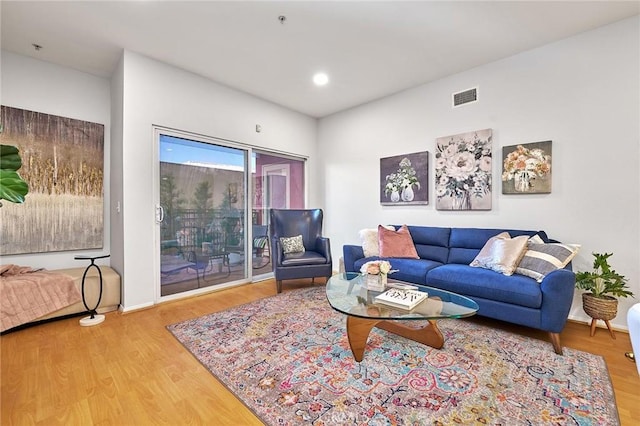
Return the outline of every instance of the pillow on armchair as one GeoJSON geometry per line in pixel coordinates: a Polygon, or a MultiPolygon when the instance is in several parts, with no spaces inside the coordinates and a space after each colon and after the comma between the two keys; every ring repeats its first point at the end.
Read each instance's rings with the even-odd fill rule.
{"type": "Polygon", "coordinates": [[[293,237],[280,237],[280,242],[283,248],[283,252],[286,254],[295,253],[305,252],[305,247],[304,247],[302,235],[298,235],[293,237]]]}
{"type": "Polygon", "coordinates": [[[419,259],[417,252],[410,233],[406,225],[402,225],[398,231],[392,231],[387,229],[380,224],[378,227],[378,233],[380,256],[390,258],[398,257],[399,258],[410,258],[419,259]]]}

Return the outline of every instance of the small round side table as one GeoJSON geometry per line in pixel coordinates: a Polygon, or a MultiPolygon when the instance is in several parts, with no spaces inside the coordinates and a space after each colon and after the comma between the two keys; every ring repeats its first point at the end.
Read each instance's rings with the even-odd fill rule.
{"type": "Polygon", "coordinates": [[[82,299],[85,307],[90,315],[79,320],[81,326],[91,326],[99,324],[105,320],[105,316],[97,313],[97,309],[101,301],[103,289],[103,280],[100,268],[95,264],[95,260],[110,257],[110,255],[104,255],[100,256],[96,256],[92,257],[88,256],[75,256],[74,260],[90,260],[90,264],[85,270],[82,279],[82,299]],[[87,304],[85,294],[85,279],[87,274],[93,266],[97,269],[99,277],[99,296],[94,308],[90,308],[87,304]]]}

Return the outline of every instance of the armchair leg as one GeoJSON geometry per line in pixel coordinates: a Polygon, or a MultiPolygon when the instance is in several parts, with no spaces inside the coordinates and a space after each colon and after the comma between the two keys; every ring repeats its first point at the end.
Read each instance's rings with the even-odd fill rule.
{"type": "Polygon", "coordinates": [[[282,280],[276,280],[277,293],[281,293],[282,291],[282,280]]]}
{"type": "Polygon", "coordinates": [[[560,341],[560,337],[559,333],[555,333],[549,332],[554,349],[555,353],[559,355],[563,355],[562,348],[560,341]]]}

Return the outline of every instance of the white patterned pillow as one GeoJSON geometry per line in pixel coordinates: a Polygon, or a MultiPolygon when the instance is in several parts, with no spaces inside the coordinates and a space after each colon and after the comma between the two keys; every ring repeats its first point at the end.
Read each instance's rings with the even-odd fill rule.
{"type": "MultiPolygon", "coordinates": [[[[365,257],[379,256],[379,248],[378,229],[377,228],[373,229],[363,229],[359,231],[359,236],[361,240],[364,254],[365,257]]],[[[395,231],[395,227],[388,225],[383,225],[387,230],[395,231]]]]}
{"type": "Polygon", "coordinates": [[[305,248],[303,242],[302,235],[291,237],[280,237],[280,242],[283,248],[284,254],[305,252],[305,248]]]}
{"type": "Polygon", "coordinates": [[[514,273],[534,278],[538,282],[542,282],[545,276],[551,272],[565,267],[575,256],[579,252],[580,245],[571,244],[553,243],[540,244],[530,240],[526,252],[517,267],[514,273]]]}

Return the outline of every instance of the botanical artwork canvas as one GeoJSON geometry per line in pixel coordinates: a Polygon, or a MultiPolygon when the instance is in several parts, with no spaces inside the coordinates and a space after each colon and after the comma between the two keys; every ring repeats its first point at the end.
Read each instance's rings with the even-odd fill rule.
{"type": "Polygon", "coordinates": [[[436,140],[435,168],[436,208],[440,210],[490,210],[492,206],[492,129],[485,129],[476,131],[438,138],[436,140]]]}
{"type": "Polygon", "coordinates": [[[428,162],[429,152],[420,152],[383,158],[380,159],[380,204],[385,205],[428,204],[428,162]]]}
{"type": "Polygon", "coordinates": [[[0,210],[0,255],[65,251],[103,248],[103,183],[104,125],[80,120],[10,107],[2,106],[0,112],[2,131],[0,135],[0,144],[18,147],[22,163],[19,173],[30,187],[23,204],[4,202],[0,210]]]}
{"type": "Polygon", "coordinates": [[[552,141],[537,142],[503,147],[502,190],[502,194],[532,194],[551,193],[552,173],[552,141]]]}

